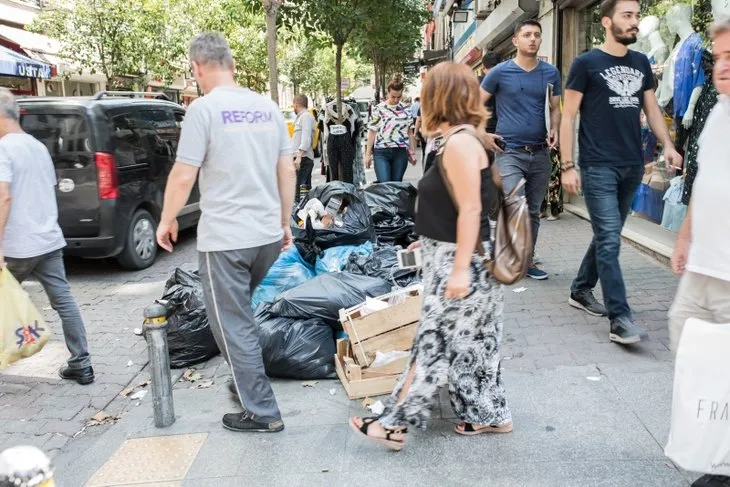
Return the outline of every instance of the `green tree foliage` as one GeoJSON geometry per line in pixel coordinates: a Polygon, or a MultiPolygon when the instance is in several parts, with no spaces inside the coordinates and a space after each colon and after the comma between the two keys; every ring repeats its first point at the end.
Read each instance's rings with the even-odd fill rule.
{"type": "Polygon", "coordinates": [[[427,22],[429,15],[426,3],[422,0],[371,0],[366,4],[365,21],[358,25],[353,35],[353,44],[359,52],[374,64],[376,76],[376,85],[379,92],[384,93],[387,82],[387,78],[396,73],[401,73],[404,62],[412,59],[422,40],[422,27],[427,22]]]}

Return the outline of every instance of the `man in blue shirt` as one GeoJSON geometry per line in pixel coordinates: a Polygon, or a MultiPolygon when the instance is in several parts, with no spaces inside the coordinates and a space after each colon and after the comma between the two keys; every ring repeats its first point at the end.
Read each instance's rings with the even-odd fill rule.
{"type": "MultiPolygon", "coordinates": [[[[534,20],[525,20],[516,25],[513,42],[517,49],[516,59],[506,61],[491,69],[482,82],[482,87],[486,92],[487,101],[496,96],[497,135],[490,137],[492,149],[496,154],[496,162],[500,171],[505,193],[512,191],[523,177],[526,181],[524,188],[531,217],[533,244],[536,244],[540,221],[540,208],[546,194],[551,172],[551,160],[547,149],[556,145],[558,141],[558,127],[560,123],[560,99],[561,89],[560,74],[554,66],[539,60],[537,56],[542,40],[542,29],[540,23],[534,20]],[[546,103],[549,103],[549,127],[546,115],[546,103]]],[[[532,264],[527,275],[534,279],[543,280],[548,278],[548,274],[532,264]]]]}

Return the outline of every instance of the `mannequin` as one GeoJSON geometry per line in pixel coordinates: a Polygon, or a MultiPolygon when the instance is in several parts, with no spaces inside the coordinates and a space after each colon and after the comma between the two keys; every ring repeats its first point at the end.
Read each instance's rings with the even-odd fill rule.
{"type": "Polygon", "coordinates": [[[705,81],[704,72],[701,68],[702,52],[704,48],[702,39],[694,30],[691,24],[692,8],[686,4],[678,4],[671,8],[666,15],[667,26],[672,34],[680,36],[680,40],[670,54],[665,64],[664,74],[657,94],[660,106],[664,107],[674,98],[674,109],[673,116],[686,130],[692,125],[694,109],[705,81]]]}
{"type": "Polygon", "coordinates": [[[347,103],[341,102],[342,112],[338,114],[337,101],[330,101],[323,109],[323,117],[327,147],[327,158],[329,166],[331,180],[339,180],[352,184],[354,180],[354,164],[356,157],[354,144],[357,136],[356,132],[359,122],[358,113],[347,103]]]}
{"type": "Polygon", "coordinates": [[[663,66],[666,61],[669,54],[669,50],[661,36],[660,31],[660,21],[658,17],[654,16],[647,16],[640,21],[639,29],[638,41],[643,43],[647,46],[644,52],[649,59],[652,66],[663,66]]]}
{"type": "MultiPolygon", "coordinates": [[[[705,52],[703,58],[703,67],[706,77],[706,81],[699,96],[693,113],[694,117],[694,122],[690,130],[685,165],[685,182],[682,199],[682,203],[688,205],[691,197],[693,185],[697,172],[697,156],[699,148],[698,142],[706,121],[718,98],[718,93],[713,84],[712,74],[713,68],[713,60],[710,52],[705,52]]],[[[730,17],[730,0],[712,0],[712,13],[715,20],[730,17]]]]}

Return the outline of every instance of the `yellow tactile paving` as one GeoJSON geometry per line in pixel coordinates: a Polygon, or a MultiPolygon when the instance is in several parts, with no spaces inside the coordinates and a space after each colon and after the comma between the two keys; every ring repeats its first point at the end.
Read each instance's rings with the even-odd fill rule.
{"type": "Polygon", "coordinates": [[[85,487],[121,487],[125,486],[146,487],[179,487],[186,475],[208,435],[204,434],[193,434],[132,439],[125,441],[106,463],[96,472],[85,487]]]}

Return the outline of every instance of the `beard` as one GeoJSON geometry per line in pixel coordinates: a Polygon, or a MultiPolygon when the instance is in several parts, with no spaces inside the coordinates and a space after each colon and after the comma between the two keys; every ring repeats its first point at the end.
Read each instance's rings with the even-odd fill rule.
{"type": "Polygon", "coordinates": [[[633,44],[637,42],[638,34],[637,32],[633,32],[625,31],[621,29],[615,25],[611,25],[611,30],[612,34],[616,41],[622,44],[627,46],[633,44]]]}

